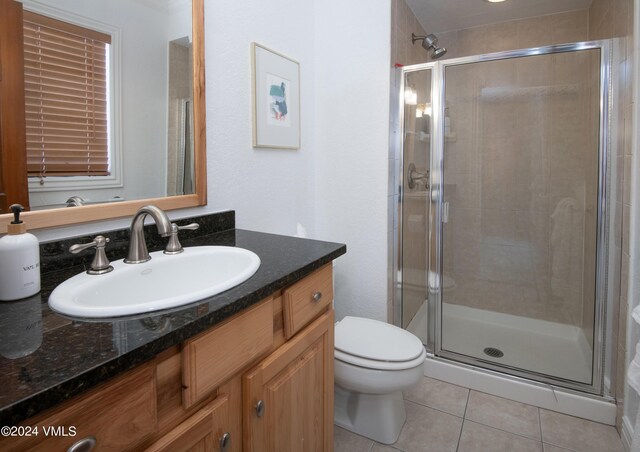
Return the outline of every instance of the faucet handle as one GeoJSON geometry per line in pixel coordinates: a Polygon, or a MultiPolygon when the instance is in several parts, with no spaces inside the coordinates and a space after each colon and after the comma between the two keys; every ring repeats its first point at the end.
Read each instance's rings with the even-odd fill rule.
{"type": "Polygon", "coordinates": [[[76,254],[90,248],[96,248],[96,252],[87,274],[92,275],[98,275],[107,273],[113,270],[113,268],[110,264],[105,251],[106,243],[110,242],[109,239],[99,235],[94,238],[92,242],[84,244],[77,244],[73,245],[68,249],[71,253],[76,254]]]}
{"type": "Polygon", "coordinates": [[[171,233],[169,241],[164,251],[164,254],[170,254],[168,255],[178,254],[184,251],[184,250],[178,238],[178,232],[181,230],[196,230],[200,227],[198,223],[193,223],[183,226],[179,226],[175,223],[171,223],[171,233]]]}

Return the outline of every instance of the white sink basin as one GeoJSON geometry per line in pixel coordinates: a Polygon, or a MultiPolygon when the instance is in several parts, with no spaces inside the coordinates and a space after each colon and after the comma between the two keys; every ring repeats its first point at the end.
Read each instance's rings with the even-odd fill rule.
{"type": "Polygon", "coordinates": [[[48,302],[53,311],[72,316],[99,318],[138,314],[176,307],[198,301],[222,292],[240,284],[250,278],[260,266],[260,259],[255,253],[241,248],[218,246],[186,247],[183,253],[175,255],[165,255],[161,251],[151,253],[152,260],[141,264],[128,264],[118,261],[112,263],[114,270],[108,274],[98,275],[79,274],[61,283],[51,294],[48,302]]]}

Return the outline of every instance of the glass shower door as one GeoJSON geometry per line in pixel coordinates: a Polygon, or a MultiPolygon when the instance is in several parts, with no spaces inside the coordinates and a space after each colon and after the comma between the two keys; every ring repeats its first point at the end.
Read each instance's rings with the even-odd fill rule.
{"type": "Polygon", "coordinates": [[[507,368],[562,381],[593,385],[599,178],[600,140],[600,48],[496,59],[470,58],[443,65],[444,88],[442,128],[444,132],[443,158],[442,239],[440,293],[440,355],[497,370],[507,368]]]}
{"type": "Polygon", "coordinates": [[[403,148],[403,173],[402,182],[403,204],[401,224],[402,230],[402,327],[414,333],[426,343],[427,294],[429,204],[428,197],[429,189],[430,151],[432,139],[432,68],[426,68],[404,73],[403,148]]]}

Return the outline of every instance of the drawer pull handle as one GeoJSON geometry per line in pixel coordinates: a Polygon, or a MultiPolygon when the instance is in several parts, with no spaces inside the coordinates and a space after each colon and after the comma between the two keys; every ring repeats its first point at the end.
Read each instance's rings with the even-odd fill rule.
{"type": "Polygon", "coordinates": [[[220,439],[219,443],[220,445],[220,452],[227,452],[230,450],[231,438],[229,433],[225,432],[220,439]]]}
{"type": "Polygon", "coordinates": [[[263,400],[259,400],[261,401],[258,401],[255,407],[256,413],[258,417],[259,418],[263,417],[263,416],[265,412],[265,403],[263,400]]]}
{"type": "Polygon", "coordinates": [[[314,302],[318,302],[320,301],[322,297],[322,293],[320,292],[315,292],[312,297],[312,298],[314,302]]]}
{"type": "Polygon", "coordinates": [[[97,444],[97,439],[93,436],[89,436],[78,441],[72,445],[67,449],[67,452],[89,452],[93,450],[97,444]]]}

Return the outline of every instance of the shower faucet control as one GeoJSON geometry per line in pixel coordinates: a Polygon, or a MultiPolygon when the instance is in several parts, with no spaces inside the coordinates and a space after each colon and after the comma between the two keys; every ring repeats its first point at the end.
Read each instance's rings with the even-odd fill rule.
{"type": "Polygon", "coordinates": [[[423,182],[425,186],[425,190],[429,190],[429,170],[425,173],[421,173],[417,171],[414,163],[411,163],[408,168],[407,172],[407,176],[408,186],[410,189],[414,189],[419,182],[423,182]]]}

